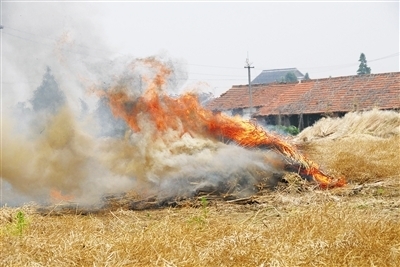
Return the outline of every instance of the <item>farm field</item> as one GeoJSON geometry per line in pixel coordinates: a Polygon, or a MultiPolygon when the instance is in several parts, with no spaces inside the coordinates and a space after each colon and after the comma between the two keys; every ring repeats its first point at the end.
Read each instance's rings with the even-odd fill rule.
{"type": "Polygon", "coordinates": [[[134,196],[96,210],[84,210],[65,201],[46,207],[29,204],[18,207],[1,207],[0,212],[0,266],[7,266],[397,266],[400,261],[400,142],[398,113],[390,112],[371,111],[363,114],[355,113],[346,115],[343,119],[325,119],[306,129],[293,140],[306,155],[331,173],[345,175],[347,182],[346,186],[328,189],[319,189],[315,184],[304,181],[297,174],[289,173],[272,189],[262,189],[250,196],[228,200],[209,194],[175,201],[173,205],[166,204],[160,207],[148,206],[143,209],[131,209],[125,204],[134,201],[134,196]]]}
{"type": "Polygon", "coordinates": [[[8,266],[372,266],[396,266],[400,256],[400,199],[398,181],[393,178],[382,183],[366,184],[359,188],[324,191],[289,192],[281,191],[269,193],[254,197],[254,203],[242,205],[217,201],[211,201],[203,206],[200,201],[184,207],[137,211],[120,209],[114,210],[105,210],[91,214],[65,214],[56,211],[46,215],[38,213],[33,207],[27,206],[15,209],[1,208],[1,266],[8,266]],[[18,233],[18,221],[15,217],[19,210],[23,212],[27,225],[18,233]]]}

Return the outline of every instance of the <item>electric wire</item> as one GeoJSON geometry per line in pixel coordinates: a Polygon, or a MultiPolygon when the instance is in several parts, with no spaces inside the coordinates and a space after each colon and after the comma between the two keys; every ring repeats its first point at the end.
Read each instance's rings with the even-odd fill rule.
{"type": "MultiPolygon", "coordinates": [[[[53,47],[55,42],[57,42],[57,40],[37,34],[6,26],[3,25],[2,32],[7,35],[30,42],[36,43],[42,45],[53,47]],[[26,37],[12,33],[8,32],[7,30],[15,31],[19,33],[26,34],[44,39],[53,42],[51,43],[45,43],[26,37]]],[[[355,63],[350,63],[335,65],[307,67],[300,67],[298,68],[309,70],[316,70],[312,73],[320,73],[333,71],[357,66],[360,63],[354,62],[355,63]]],[[[212,81],[243,81],[248,77],[244,75],[243,76],[235,75],[222,74],[202,73],[188,72],[188,75],[212,76],[225,77],[238,77],[236,78],[230,78],[206,79],[212,81]]],[[[95,55],[91,55],[86,52],[81,52],[70,49],[64,48],[60,48],[61,51],[100,59],[103,59],[111,62],[112,61],[108,58],[95,55]]],[[[242,70],[243,68],[239,67],[225,66],[209,65],[190,63],[186,63],[186,65],[191,66],[210,68],[229,69],[242,70]]],[[[87,49],[89,51],[97,51],[111,53],[112,51],[97,48],[77,43],[74,43],[74,45],[87,49]]],[[[400,53],[398,52],[392,54],[366,61],[369,62],[374,62],[394,57],[398,57],[400,53]]],[[[253,70],[262,71],[269,68],[262,68],[258,67],[253,70]]],[[[201,79],[186,79],[184,80],[191,81],[197,81],[201,79]]],[[[119,53],[114,53],[119,55],[128,56],[123,54],[119,53]]],[[[11,82],[1,82],[6,84],[11,82]]]]}

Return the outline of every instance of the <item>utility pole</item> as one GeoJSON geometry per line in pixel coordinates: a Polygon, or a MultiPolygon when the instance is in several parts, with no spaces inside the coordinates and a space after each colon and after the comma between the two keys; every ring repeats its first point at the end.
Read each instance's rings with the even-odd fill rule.
{"type": "Polygon", "coordinates": [[[249,113],[250,115],[250,120],[252,116],[253,103],[252,105],[252,93],[251,82],[251,78],[250,69],[255,67],[250,65],[252,64],[250,63],[249,62],[249,58],[247,58],[246,61],[247,66],[243,67],[248,69],[248,81],[249,91],[250,107],[249,113]]]}

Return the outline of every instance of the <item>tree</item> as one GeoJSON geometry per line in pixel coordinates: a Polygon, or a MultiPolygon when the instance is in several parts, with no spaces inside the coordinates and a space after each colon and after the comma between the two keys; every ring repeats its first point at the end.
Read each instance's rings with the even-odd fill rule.
{"type": "Polygon", "coordinates": [[[304,77],[304,80],[310,80],[310,78],[308,72],[307,72],[304,77]]]}
{"type": "Polygon", "coordinates": [[[288,72],[285,76],[284,80],[286,81],[284,82],[297,82],[298,80],[297,76],[292,72],[288,72]]]}
{"type": "Polygon", "coordinates": [[[367,66],[367,62],[366,57],[364,53],[361,53],[359,60],[360,64],[358,69],[357,72],[358,75],[370,74],[371,72],[371,71],[370,67],[367,66]]]}
{"type": "Polygon", "coordinates": [[[59,87],[54,77],[51,72],[51,68],[47,67],[46,72],[43,77],[41,85],[34,91],[32,99],[30,101],[32,105],[34,111],[38,112],[39,111],[43,111],[56,112],[59,108],[65,104],[66,98],[63,92],[59,87]]]}

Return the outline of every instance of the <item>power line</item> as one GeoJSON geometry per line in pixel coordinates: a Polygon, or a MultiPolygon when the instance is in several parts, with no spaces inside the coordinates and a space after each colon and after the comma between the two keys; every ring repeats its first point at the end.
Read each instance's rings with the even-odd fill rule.
{"type": "Polygon", "coordinates": [[[232,77],[236,77],[239,75],[226,75],[214,74],[200,73],[192,73],[192,72],[190,74],[200,75],[215,76],[219,76],[232,77]]]}
{"type": "Polygon", "coordinates": [[[242,68],[233,67],[215,66],[209,65],[193,64],[189,64],[189,63],[186,65],[195,66],[206,67],[217,68],[232,69],[240,69],[242,68]]]}
{"type": "Polygon", "coordinates": [[[24,37],[10,33],[6,32],[7,31],[2,31],[3,34],[9,35],[17,38],[22,39],[26,41],[34,42],[35,43],[44,45],[49,46],[50,46],[50,44],[46,44],[33,40],[29,38],[24,37]]]}
{"type": "MultiPolygon", "coordinates": [[[[57,40],[29,32],[21,30],[6,26],[5,28],[3,25],[2,33],[27,41],[47,46],[52,46],[55,44],[48,44],[26,37],[7,32],[8,29],[14,31],[34,36],[54,42],[57,42],[57,40]]],[[[356,66],[359,63],[355,62],[354,63],[350,63],[335,65],[324,66],[306,67],[299,67],[302,69],[313,70],[317,70],[313,73],[319,73],[337,70],[356,66]]],[[[210,68],[229,69],[233,69],[237,70],[241,69],[237,67],[225,66],[207,65],[191,63],[187,63],[187,65],[192,66],[205,67],[210,68]]],[[[87,53],[83,52],[74,51],[70,49],[62,48],[61,51],[77,54],[90,57],[99,58],[111,61],[110,59],[104,57],[91,55],[87,53]]],[[[237,77],[237,75],[211,74],[207,73],[187,73],[190,75],[203,75],[210,76],[233,77],[237,77]]],[[[79,44],[74,43],[75,46],[79,46],[91,51],[95,50],[103,52],[107,52],[112,53],[111,51],[100,49],[90,46],[79,44]]],[[[367,62],[373,62],[393,57],[399,56],[399,52],[378,58],[372,59],[367,62]]],[[[241,80],[246,78],[238,78],[236,79],[208,79],[206,80],[218,81],[241,80]]],[[[264,70],[269,68],[255,68],[255,70],[264,70]]],[[[124,54],[116,53],[115,54],[123,55],[124,54]]]]}
{"type": "Polygon", "coordinates": [[[393,57],[398,56],[399,56],[400,52],[398,52],[390,55],[375,59],[371,60],[368,60],[368,62],[372,62],[384,59],[393,57]]]}
{"type": "MultiPolygon", "coordinates": [[[[56,42],[56,40],[48,37],[46,37],[36,34],[30,32],[24,31],[10,27],[6,27],[6,29],[10,29],[18,32],[27,34],[39,37],[39,38],[43,38],[51,41],[56,42]]],[[[189,63],[186,65],[203,67],[214,68],[233,69],[238,69],[236,70],[242,69],[237,67],[219,66],[208,65],[198,64],[191,64],[189,63]]],[[[91,50],[96,50],[104,52],[111,52],[109,51],[100,49],[80,44],[74,44],[91,50]]],[[[32,41],[37,43],[42,44],[42,43],[32,40],[28,38],[19,36],[10,33],[6,33],[8,34],[28,41],[32,41]]],[[[123,55],[125,54],[122,54],[118,53],[118,54],[123,55]]]]}
{"type": "MultiPolygon", "coordinates": [[[[48,44],[41,42],[39,42],[35,40],[21,36],[6,32],[3,32],[4,34],[12,36],[26,41],[35,43],[51,47],[54,45],[52,44],[48,44]]],[[[69,49],[62,48],[61,50],[65,52],[77,54],[91,57],[104,59],[109,60],[108,58],[90,55],[87,53],[74,51],[69,49]]],[[[237,75],[214,74],[206,73],[194,73],[188,72],[189,75],[201,75],[212,76],[231,77],[237,77],[237,75]]],[[[239,77],[236,79],[207,79],[210,80],[215,80],[213,81],[220,80],[241,80],[245,78],[246,77],[239,77]]],[[[50,40],[52,39],[46,38],[50,40]]]]}
{"type": "MultiPolygon", "coordinates": [[[[57,42],[58,41],[52,38],[49,38],[49,37],[36,34],[30,32],[24,31],[10,27],[6,27],[5,29],[7,30],[8,29],[16,31],[22,33],[27,34],[41,38],[46,39],[53,42],[57,42]]],[[[112,52],[107,50],[96,48],[97,47],[92,47],[85,45],[77,43],[74,43],[74,45],[88,49],[93,50],[97,50],[103,52],[108,52],[106,53],[112,52]]]]}
{"type": "MultiPolygon", "coordinates": [[[[103,59],[107,60],[111,60],[109,59],[104,57],[98,56],[90,55],[87,53],[74,51],[70,49],[62,48],[60,48],[60,50],[65,52],[70,53],[86,56],[90,57],[103,59]]],[[[15,37],[26,41],[35,43],[51,47],[53,47],[53,44],[47,44],[33,40],[32,39],[20,36],[6,32],[1,32],[7,35],[15,37]]]]}
{"type": "MultiPolygon", "coordinates": [[[[312,67],[301,67],[302,69],[306,69],[310,70],[315,69],[326,69],[324,70],[316,71],[315,73],[325,72],[335,70],[343,69],[345,68],[357,66],[360,63],[356,62],[353,62],[355,63],[350,63],[335,65],[326,66],[312,67]]],[[[400,53],[399,52],[392,54],[382,57],[366,61],[369,62],[373,62],[385,59],[394,57],[399,56],[400,53]]]]}
{"type": "MultiPolygon", "coordinates": [[[[57,40],[40,35],[25,31],[11,27],[6,26],[5,28],[3,24],[3,32],[9,35],[29,41],[31,41],[40,44],[47,45],[49,44],[44,44],[40,42],[32,40],[32,39],[5,32],[4,31],[8,29],[22,33],[31,35],[35,36],[52,41],[57,41],[57,40]]],[[[323,70],[320,72],[330,71],[332,67],[335,70],[342,68],[353,66],[359,64],[356,62],[350,63],[335,65],[322,66],[308,67],[300,67],[303,69],[313,70],[314,69],[330,69],[328,70],[323,70]]],[[[208,65],[192,63],[187,63],[187,65],[192,66],[204,67],[211,68],[234,69],[238,70],[241,68],[229,66],[224,66],[208,65]]],[[[74,43],[74,45],[79,46],[85,48],[89,50],[96,50],[104,52],[113,52],[106,50],[97,48],[90,46],[79,44],[74,43]]],[[[398,56],[400,53],[396,51],[396,53],[367,61],[369,62],[373,62],[393,57],[398,56]]],[[[264,70],[269,68],[255,68],[255,70],[264,70]]],[[[70,50],[68,50],[74,53],[77,53],[70,50]]],[[[115,53],[118,54],[123,55],[125,54],[115,53]]],[[[68,49],[63,49],[66,50],[68,49]]],[[[82,54],[84,53],[79,53],[82,54]]],[[[203,74],[206,75],[208,74],[203,74]]]]}
{"type": "MultiPolygon", "coordinates": [[[[302,69],[313,70],[318,70],[316,71],[312,71],[315,73],[319,73],[337,70],[356,66],[358,65],[358,62],[353,62],[355,63],[350,63],[334,65],[323,66],[307,67],[298,67],[302,69]]],[[[369,62],[373,62],[385,59],[394,57],[399,56],[399,52],[392,54],[382,57],[370,60],[367,61],[369,62]]],[[[238,68],[230,67],[214,66],[208,65],[190,64],[186,64],[188,65],[197,66],[210,67],[219,68],[232,69],[236,69],[238,68]]],[[[253,68],[256,70],[262,71],[267,69],[269,68],[253,68]]]]}
{"type": "MultiPolygon", "coordinates": [[[[2,81],[1,84],[37,84],[38,82],[29,81],[24,82],[20,81],[2,81]]],[[[241,81],[245,79],[245,78],[236,79],[207,79],[207,81],[241,81]]],[[[176,79],[174,80],[185,81],[203,81],[203,79],[189,78],[187,79],[176,79]]],[[[40,83],[40,80],[39,82],[40,83]]]]}

